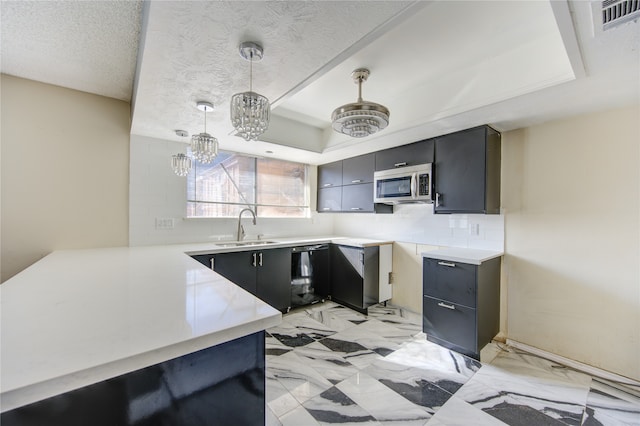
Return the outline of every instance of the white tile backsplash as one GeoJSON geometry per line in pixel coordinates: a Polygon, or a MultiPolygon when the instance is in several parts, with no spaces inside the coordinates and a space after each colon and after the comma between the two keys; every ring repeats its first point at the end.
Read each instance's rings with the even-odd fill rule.
{"type": "MultiPolygon", "coordinates": [[[[278,237],[334,235],[380,239],[431,245],[463,247],[493,250],[504,250],[504,215],[433,215],[433,204],[407,204],[394,206],[394,214],[368,214],[364,213],[328,214],[312,213],[311,218],[299,219],[273,219],[259,218],[256,226],[251,225],[249,220],[244,221],[248,239],[256,238],[260,234],[265,239],[278,237]]],[[[186,179],[174,175],[170,166],[170,159],[173,154],[186,151],[183,143],[132,135],[130,146],[130,195],[129,242],[131,246],[193,242],[202,242],[235,239],[237,219],[185,219],[186,207],[186,179]],[[159,219],[173,219],[173,229],[158,229],[155,222],[159,219]]],[[[315,180],[315,173],[311,173],[311,179],[315,180]]]]}
{"type": "Polygon", "coordinates": [[[338,235],[385,239],[422,244],[494,250],[502,251],[504,247],[504,215],[483,215],[479,214],[467,215],[434,215],[433,210],[433,204],[404,204],[395,206],[393,214],[376,215],[366,214],[352,214],[334,215],[334,233],[338,235]]]}

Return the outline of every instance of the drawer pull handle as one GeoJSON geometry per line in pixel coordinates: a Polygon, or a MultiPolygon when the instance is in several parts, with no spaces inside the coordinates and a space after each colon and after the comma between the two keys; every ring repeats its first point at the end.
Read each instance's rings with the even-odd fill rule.
{"type": "Polygon", "coordinates": [[[438,265],[450,267],[455,267],[456,265],[455,263],[447,262],[438,262],[438,265]]]}
{"type": "Polygon", "coordinates": [[[395,168],[407,166],[407,162],[402,162],[398,163],[395,163],[394,166],[395,168]]]}
{"type": "Polygon", "coordinates": [[[215,259],[213,256],[210,260],[210,262],[211,270],[215,270],[215,259]]]}
{"type": "Polygon", "coordinates": [[[352,207],[351,210],[358,211],[363,209],[360,207],[352,207]]]}
{"type": "Polygon", "coordinates": [[[332,183],[327,183],[323,184],[323,187],[329,187],[333,185],[332,183]]]}
{"type": "Polygon", "coordinates": [[[449,305],[439,301],[438,306],[453,310],[455,310],[455,306],[453,305],[449,305]]]}
{"type": "Polygon", "coordinates": [[[258,254],[254,253],[252,255],[253,260],[252,262],[252,266],[255,267],[257,266],[257,255],[258,254]]]}
{"type": "Polygon", "coordinates": [[[362,179],[358,179],[356,180],[352,180],[351,183],[362,183],[363,181],[362,179]]]}
{"type": "Polygon", "coordinates": [[[324,206],[323,211],[328,211],[332,209],[329,207],[325,207],[324,206]]]}

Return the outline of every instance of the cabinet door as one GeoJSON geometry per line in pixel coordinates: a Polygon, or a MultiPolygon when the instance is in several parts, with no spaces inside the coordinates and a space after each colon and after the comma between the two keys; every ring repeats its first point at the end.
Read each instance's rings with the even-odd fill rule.
{"type": "Polygon", "coordinates": [[[378,303],[379,299],[378,297],[380,286],[380,258],[379,254],[380,248],[377,246],[369,246],[361,249],[363,253],[363,270],[364,274],[363,289],[363,307],[367,308],[372,305],[378,303]]]}
{"type": "Polygon", "coordinates": [[[375,165],[375,153],[364,155],[343,160],[342,185],[347,185],[367,183],[373,182],[373,177],[375,165]]]}
{"type": "Polygon", "coordinates": [[[433,212],[440,213],[485,213],[486,132],[486,127],[480,127],[436,138],[435,144],[436,158],[434,174],[435,194],[436,199],[433,212]]]}
{"type": "Polygon", "coordinates": [[[235,252],[231,253],[225,253],[215,254],[213,258],[213,270],[254,295],[256,295],[256,268],[253,263],[253,252],[235,252]]]}
{"type": "Polygon", "coordinates": [[[478,352],[476,341],[476,310],[470,308],[427,296],[423,296],[423,330],[429,339],[435,338],[437,343],[443,343],[447,342],[453,344],[465,354],[474,355],[478,352]]]}
{"type": "Polygon", "coordinates": [[[318,188],[326,188],[334,186],[338,186],[342,185],[342,181],[343,165],[341,160],[336,162],[330,163],[318,166],[318,188]]]}
{"type": "Polygon", "coordinates": [[[333,299],[359,309],[364,309],[364,300],[363,288],[364,280],[364,249],[346,246],[331,245],[330,252],[331,284],[331,294],[333,299]]]}
{"type": "Polygon", "coordinates": [[[280,311],[287,312],[291,305],[291,248],[280,248],[278,249],[270,249],[257,252],[257,277],[256,296],[280,311]]]}
{"type": "Polygon", "coordinates": [[[317,212],[338,212],[342,210],[342,186],[334,187],[324,188],[318,189],[317,208],[317,212]]]}
{"type": "Polygon", "coordinates": [[[425,295],[474,308],[476,307],[476,281],[477,267],[476,265],[425,258],[423,261],[423,290],[425,295]]]}
{"type": "Polygon", "coordinates": [[[342,187],[342,203],[341,201],[342,211],[349,212],[374,212],[373,193],[373,183],[368,183],[366,184],[350,185],[342,187]]]}
{"type": "Polygon", "coordinates": [[[375,170],[377,171],[417,165],[429,163],[433,163],[434,159],[434,139],[428,139],[422,141],[396,147],[377,152],[375,154],[375,170]]]}
{"type": "Polygon", "coordinates": [[[324,299],[328,297],[330,293],[329,264],[329,248],[326,249],[316,250],[309,252],[310,260],[313,273],[313,282],[314,294],[324,299]]]}

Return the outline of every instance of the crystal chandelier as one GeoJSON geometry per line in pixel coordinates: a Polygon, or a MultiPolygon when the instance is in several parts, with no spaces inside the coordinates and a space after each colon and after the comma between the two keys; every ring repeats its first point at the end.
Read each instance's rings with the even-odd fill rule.
{"type": "Polygon", "coordinates": [[[204,128],[204,132],[192,136],[191,147],[192,154],[195,159],[201,163],[206,164],[211,163],[218,153],[218,140],[206,132],[206,113],[213,110],[213,104],[208,102],[200,101],[197,104],[197,108],[205,113],[204,128]]]}
{"type": "Polygon", "coordinates": [[[357,138],[368,136],[382,130],[388,126],[390,113],[387,108],[379,104],[362,100],[362,82],[367,80],[370,73],[368,69],[357,69],[352,72],[352,77],[358,86],[358,98],[357,102],[344,105],[339,107],[332,112],[332,126],[335,131],[357,138]]]}
{"type": "Polygon", "coordinates": [[[261,46],[253,42],[245,42],[240,44],[239,49],[240,55],[246,60],[250,61],[250,87],[249,92],[237,93],[232,96],[230,106],[230,115],[232,124],[236,131],[236,135],[242,137],[246,140],[256,140],[260,135],[266,131],[269,125],[270,115],[270,104],[267,98],[259,94],[252,91],[252,65],[254,60],[260,61],[263,56],[263,50],[261,46]]]}
{"type": "Polygon", "coordinates": [[[183,153],[179,153],[172,156],[172,168],[175,174],[182,177],[188,175],[192,167],[192,159],[183,153]]]}
{"type": "MultiPolygon", "coordinates": [[[[173,172],[178,176],[184,177],[184,176],[188,175],[192,167],[192,159],[183,153],[179,153],[172,156],[171,163],[173,172]]],[[[175,134],[179,137],[188,137],[188,133],[184,130],[176,129],[175,134]]]]}

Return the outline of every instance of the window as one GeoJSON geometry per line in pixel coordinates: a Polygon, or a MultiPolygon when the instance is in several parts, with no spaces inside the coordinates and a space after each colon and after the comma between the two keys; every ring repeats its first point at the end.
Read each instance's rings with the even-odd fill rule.
{"type": "Polygon", "coordinates": [[[307,182],[307,165],[287,161],[264,158],[258,158],[227,152],[220,152],[212,164],[204,164],[194,161],[194,166],[187,178],[187,217],[236,217],[243,208],[249,207],[260,217],[308,217],[310,213],[309,202],[309,190],[307,182]]]}

